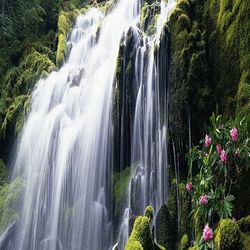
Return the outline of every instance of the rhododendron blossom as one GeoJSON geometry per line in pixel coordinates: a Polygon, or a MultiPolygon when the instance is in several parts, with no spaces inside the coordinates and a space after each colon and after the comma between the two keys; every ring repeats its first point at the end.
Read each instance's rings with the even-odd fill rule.
{"type": "Polygon", "coordinates": [[[208,196],[206,195],[202,196],[200,196],[199,199],[199,204],[202,205],[206,205],[208,202],[208,196]]]}
{"type": "Polygon", "coordinates": [[[233,141],[236,142],[238,139],[238,132],[237,128],[234,128],[230,130],[230,134],[233,141]]]}
{"type": "Polygon", "coordinates": [[[222,149],[222,148],[220,144],[217,144],[216,146],[217,152],[220,156],[222,149]]]}
{"type": "Polygon", "coordinates": [[[220,157],[221,161],[226,164],[228,160],[228,157],[226,151],[223,149],[221,152],[220,157]]]}
{"type": "Polygon", "coordinates": [[[203,230],[203,238],[206,242],[212,239],[213,237],[213,230],[208,226],[210,225],[206,224],[203,230]]]}
{"type": "Polygon", "coordinates": [[[206,135],[205,138],[205,147],[209,148],[208,147],[212,144],[212,139],[213,138],[209,137],[209,135],[206,135]]]}
{"type": "Polygon", "coordinates": [[[186,190],[190,193],[192,190],[192,186],[193,188],[192,183],[193,182],[190,182],[186,184],[186,190]]]}

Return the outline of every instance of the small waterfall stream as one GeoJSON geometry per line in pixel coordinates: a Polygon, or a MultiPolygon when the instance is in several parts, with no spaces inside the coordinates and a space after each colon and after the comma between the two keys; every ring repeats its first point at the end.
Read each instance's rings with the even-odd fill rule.
{"type": "Polygon", "coordinates": [[[167,199],[167,170],[168,166],[167,155],[168,94],[167,87],[167,69],[161,70],[162,62],[168,60],[167,55],[162,56],[160,40],[165,23],[175,4],[174,0],[162,3],[154,34],[148,36],[138,28],[142,3],[138,0],[120,0],[106,16],[96,8],[92,8],[85,14],[78,17],[67,43],[69,52],[65,63],[59,71],[51,73],[47,78],[39,81],[33,93],[31,110],[21,137],[15,162],[13,167],[12,180],[20,176],[25,184],[19,209],[20,219],[17,223],[11,240],[5,250],[32,250],[78,249],[91,250],[110,249],[115,240],[112,231],[112,182],[114,135],[112,120],[112,96],[120,43],[125,34],[132,29],[136,37],[135,65],[134,63],[135,82],[130,83],[137,87],[131,138],[131,163],[136,167],[132,169],[128,202],[122,212],[124,219],[120,227],[119,248],[123,248],[128,237],[128,223],[131,213],[135,215],[142,214],[146,205],[152,205],[156,212],[167,199]]]}

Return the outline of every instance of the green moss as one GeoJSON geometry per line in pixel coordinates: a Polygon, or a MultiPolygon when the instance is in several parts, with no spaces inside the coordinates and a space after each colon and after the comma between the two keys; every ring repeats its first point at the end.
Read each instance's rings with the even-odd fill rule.
{"type": "Polygon", "coordinates": [[[21,95],[21,96],[16,97],[11,105],[8,107],[4,121],[1,128],[1,132],[4,134],[5,134],[7,127],[8,124],[12,124],[15,126],[14,129],[16,135],[20,132],[23,126],[24,120],[24,109],[23,111],[24,104],[27,99],[27,96],[25,96],[21,95]]]}
{"type": "Polygon", "coordinates": [[[180,242],[179,247],[178,249],[181,250],[188,250],[189,246],[189,238],[187,234],[183,235],[180,242]]]}
{"type": "Polygon", "coordinates": [[[154,33],[158,17],[158,16],[160,12],[160,6],[158,2],[155,2],[150,5],[146,2],[142,8],[140,19],[140,22],[142,30],[149,35],[151,35],[154,33]]]}
{"type": "Polygon", "coordinates": [[[242,83],[241,83],[238,90],[237,97],[237,111],[242,114],[245,114],[249,113],[250,107],[250,84],[242,83]]]}
{"type": "Polygon", "coordinates": [[[0,186],[2,186],[7,183],[8,171],[4,162],[1,158],[0,161],[0,186]]]}
{"type": "Polygon", "coordinates": [[[219,222],[219,227],[218,227],[215,239],[215,245],[217,250],[241,250],[242,248],[242,242],[241,233],[239,227],[237,223],[229,219],[224,219],[219,222]]]}
{"type": "Polygon", "coordinates": [[[142,246],[139,241],[133,240],[131,240],[128,245],[127,245],[125,249],[128,250],[144,250],[142,246]]]}
{"type": "Polygon", "coordinates": [[[249,235],[242,233],[241,237],[242,235],[242,244],[243,242],[242,250],[249,250],[250,248],[250,235],[249,235]]]}
{"type": "MultiPolygon", "coordinates": [[[[5,85],[2,95],[0,106],[0,110],[2,114],[3,118],[0,129],[1,129],[1,134],[5,136],[8,129],[9,129],[9,133],[13,133],[16,135],[18,135],[22,129],[25,117],[28,112],[31,99],[31,92],[35,84],[40,77],[46,77],[49,72],[54,71],[56,67],[47,54],[43,54],[35,50],[32,46],[23,57],[18,66],[10,69],[7,73],[3,81],[5,85]]],[[[40,45],[36,44],[34,47],[38,48],[40,46],[39,50],[41,51],[48,52],[52,56],[53,54],[50,49],[40,45]]]]}
{"type": "Polygon", "coordinates": [[[148,217],[151,221],[153,218],[153,214],[154,210],[152,206],[147,206],[145,209],[144,216],[148,217]]]}
{"type": "Polygon", "coordinates": [[[58,22],[58,44],[56,56],[56,63],[59,67],[62,64],[65,58],[66,54],[66,50],[67,46],[66,45],[67,41],[67,37],[72,28],[72,25],[76,17],[79,13],[79,11],[75,10],[76,11],[72,11],[66,12],[62,11],[59,15],[58,22]]]}
{"type": "Polygon", "coordinates": [[[122,208],[122,202],[126,196],[128,189],[130,177],[130,173],[131,169],[132,168],[128,167],[119,173],[114,173],[113,176],[113,187],[114,195],[113,193],[114,200],[114,204],[115,216],[118,216],[119,213],[122,208]]]}
{"type": "Polygon", "coordinates": [[[142,246],[142,249],[146,250],[150,250],[154,249],[154,246],[150,229],[149,220],[149,218],[144,216],[140,216],[135,220],[134,224],[133,229],[130,236],[128,241],[125,247],[125,250],[132,249],[135,244],[139,247],[142,246]],[[138,242],[141,244],[140,245],[137,243],[134,242],[138,242]]]}
{"type": "Polygon", "coordinates": [[[241,231],[245,233],[249,233],[250,235],[250,215],[244,218],[241,218],[238,222],[237,220],[237,224],[238,224],[241,231]]]}

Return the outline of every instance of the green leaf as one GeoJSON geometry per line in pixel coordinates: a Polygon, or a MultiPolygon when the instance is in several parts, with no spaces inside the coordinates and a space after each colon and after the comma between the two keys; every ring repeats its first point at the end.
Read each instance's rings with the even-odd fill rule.
{"type": "Polygon", "coordinates": [[[225,199],[230,202],[231,201],[235,200],[235,197],[232,195],[228,195],[225,199]]]}

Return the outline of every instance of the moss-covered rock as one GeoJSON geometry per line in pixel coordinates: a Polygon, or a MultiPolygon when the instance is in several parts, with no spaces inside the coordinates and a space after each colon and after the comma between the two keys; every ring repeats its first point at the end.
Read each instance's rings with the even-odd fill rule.
{"type": "Polygon", "coordinates": [[[125,250],[130,250],[135,249],[132,247],[136,246],[139,249],[148,250],[150,250],[154,249],[154,245],[151,233],[149,221],[149,218],[144,216],[140,216],[135,220],[134,224],[133,229],[130,236],[128,241],[125,247],[125,250]]]}
{"type": "Polygon", "coordinates": [[[142,246],[139,241],[133,240],[132,240],[128,243],[130,244],[127,244],[125,249],[128,250],[144,250],[142,246]]]}
{"type": "Polygon", "coordinates": [[[114,204],[114,214],[116,219],[118,220],[118,218],[122,209],[122,202],[125,202],[125,199],[127,196],[131,171],[131,169],[132,168],[128,167],[123,170],[124,171],[119,172],[115,172],[113,175],[113,188],[114,194],[113,192],[114,204]]]}
{"type": "Polygon", "coordinates": [[[244,218],[241,218],[238,222],[237,220],[237,224],[238,224],[241,231],[245,233],[249,233],[250,235],[250,215],[244,218]]]}
{"type": "Polygon", "coordinates": [[[63,62],[65,58],[66,52],[66,45],[68,33],[70,32],[71,28],[71,23],[69,18],[66,12],[61,12],[58,19],[58,44],[56,57],[56,61],[57,65],[61,65],[63,62]]]}
{"type": "MultiPolygon", "coordinates": [[[[72,28],[76,18],[80,13],[80,11],[76,10],[72,10],[74,11],[61,11],[59,15],[58,22],[58,43],[56,57],[56,63],[59,67],[63,63],[66,57],[67,53],[67,39],[70,32],[72,28]]],[[[81,10],[84,12],[88,9],[85,8],[81,10]]]]}
{"type": "Polygon", "coordinates": [[[215,246],[217,250],[241,250],[242,248],[242,242],[241,233],[239,227],[237,223],[229,219],[224,219],[219,222],[219,226],[218,226],[215,238],[215,246]]]}
{"type": "Polygon", "coordinates": [[[145,209],[145,211],[144,216],[148,217],[151,221],[153,218],[153,216],[154,210],[152,206],[147,206],[145,209]]]}
{"type": "Polygon", "coordinates": [[[174,218],[172,216],[169,211],[168,207],[164,204],[164,206],[163,204],[158,212],[157,212],[155,224],[156,236],[156,242],[167,249],[175,249],[175,247],[177,236],[176,226],[174,218]]]}

